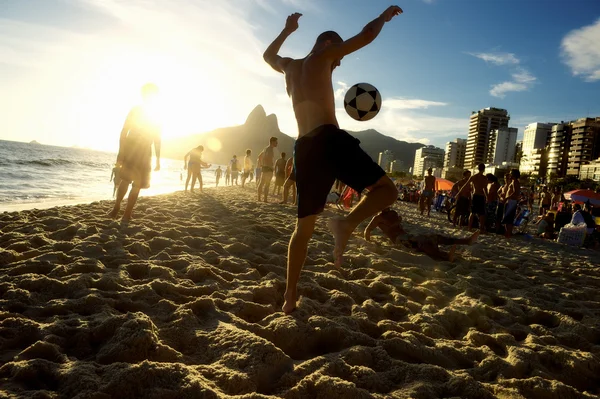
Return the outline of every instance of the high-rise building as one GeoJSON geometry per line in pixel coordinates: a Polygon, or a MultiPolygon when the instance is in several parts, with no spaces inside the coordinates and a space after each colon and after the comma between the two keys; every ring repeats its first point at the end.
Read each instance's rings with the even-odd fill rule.
{"type": "Polygon", "coordinates": [[[390,150],[386,150],[384,151],[379,153],[379,158],[378,163],[381,168],[385,170],[383,171],[389,172],[391,164],[394,159],[394,155],[390,150]]]}
{"type": "Polygon", "coordinates": [[[489,139],[490,143],[489,144],[487,157],[483,163],[495,165],[500,165],[504,162],[515,162],[516,141],[518,130],[517,128],[502,127],[504,128],[494,129],[490,132],[489,139]]]}
{"type": "Polygon", "coordinates": [[[412,174],[416,176],[423,176],[425,171],[430,167],[433,168],[442,168],[444,161],[444,150],[431,145],[429,146],[421,147],[415,151],[415,159],[412,174]]]}
{"type": "Polygon", "coordinates": [[[516,142],[515,147],[514,154],[515,154],[513,159],[512,161],[508,161],[511,162],[515,163],[518,165],[520,164],[522,156],[523,141],[521,140],[516,142]]]}
{"type": "Polygon", "coordinates": [[[526,173],[539,176],[545,175],[545,170],[547,166],[546,147],[548,145],[552,130],[553,123],[531,123],[525,127],[522,151],[522,157],[520,161],[520,169],[521,173],[526,173]]]}
{"type": "Polygon", "coordinates": [[[547,159],[548,157],[546,172],[548,177],[554,176],[559,177],[564,177],[566,174],[572,131],[572,127],[571,123],[562,122],[552,126],[547,148],[547,159]]]}
{"type": "Polygon", "coordinates": [[[600,183],[600,159],[596,159],[598,160],[593,161],[588,164],[581,166],[579,178],[582,180],[586,179],[590,179],[600,183]]]}
{"type": "Polygon", "coordinates": [[[469,129],[465,153],[465,161],[464,166],[467,168],[475,168],[478,164],[487,162],[489,150],[489,137],[492,130],[503,128],[508,128],[508,124],[510,117],[507,110],[497,108],[489,107],[472,113],[470,118],[469,129]]]}
{"type": "Polygon", "coordinates": [[[396,172],[401,172],[404,170],[403,163],[401,160],[394,160],[393,162],[392,160],[390,167],[390,171],[391,173],[396,172]]]}
{"type": "Polygon", "coordinates": [[[598,118],[581,118],[571,123],[572,127],[572,134],[569,152],[566,175],[572,175],[579,176],[580,172],[581,166],[587,164],[596,159],[600,156],[600,117],[598,118]]]}
{"type": "Polygon", "coordinates": [[[463,168],[464,166],[465,154],[467,139],[456,138],[454,141],[448,142],[446,144],[444,163],[444,168],[449,168],[454,167],[463,168]]]}

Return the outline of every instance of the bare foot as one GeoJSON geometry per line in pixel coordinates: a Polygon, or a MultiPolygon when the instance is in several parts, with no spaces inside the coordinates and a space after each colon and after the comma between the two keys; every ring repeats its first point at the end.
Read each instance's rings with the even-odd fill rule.
{"type": "Polygon", "coordinates": [[[472,234],[472,235],[469,239],[469,244],[467,245],[471,245],[475,243],[480,233],[480,231],[476,231],[476,232],[472,234]]]}
{"type": "Polygon", "coordinates": [[[335,219],[329,219],[328,226],[335,240],[334,255],[334,263],[336,268],[340,269],[343,261],[343,254],[348,241],[351,235],[353,230],[345,219],[333,218],[335,219]]]}
{"type": "Polygon", "coordinates": [[[450,262],[453,262],[455,258],[455,254],[457,246],[455,245],[453,245],[450,250],[449,255],[448,253],[448,258],[450,262]]]}
{"type": "Polygon", "coordinates": [[[118,215],[119,211],[119,208],[113,208],[113,210],[107,214],[108,217],[112,219],[116,219],[118,215]]]}
{"type": "Polygon", "coordinates": [[[122,219],[122,223],[129,223],[132,217],[132,213],[131,212],[129,213],[126,212],[123,216],[122,219]]]}
{"type": "Polygon", "coordinates": [[[292,313],[296,308],[296,303],[297,299],[295,293],[294,295],[290,295],[286,294],[284,294],[284,303],[282,307],[282,310],[286,315],[292,313]]]}

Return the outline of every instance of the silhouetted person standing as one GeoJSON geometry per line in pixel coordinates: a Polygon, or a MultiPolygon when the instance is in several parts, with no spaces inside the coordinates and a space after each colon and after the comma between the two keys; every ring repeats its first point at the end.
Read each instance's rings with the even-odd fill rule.
{"type": "Polygon", "coordinates": [[[122,220],[127,221],[131,219],[133,209],[138,198],[140,189],[146,189],[150,187],[151,174],[152,146],[154,144],[156,159],[155,171],[160,170],[161,127],[157,117],[156,107],[158,88],[155,84],[147,84],[142,87],[142,105],[135,107],[129,112],[120,135],[120,144],[116,163],[122,167],[120,175],[121,181],[117,192],[117,196],[113,210],[108,215],[113,218],[117,218],[121,203],[127,193],[130,184],[132,185],[129,195],[126,208],[122,220]]]}

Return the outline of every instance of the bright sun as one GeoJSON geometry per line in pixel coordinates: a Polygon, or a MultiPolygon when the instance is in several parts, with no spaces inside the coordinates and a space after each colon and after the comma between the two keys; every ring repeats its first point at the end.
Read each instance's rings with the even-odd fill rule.
{"type": "Polygon", "coordinates": [[[141,101],[140,88],[146,83],[154,83],[160,88],[157,100],[157,113],[163,127],[162,134],[164,139],[168,139],[208,131],[227,123],[228,116],[225,110],[225,94],[219,86],[220,76],[214,70],[206,71],[197,69],[179,62],[177,57],[136,54],[117,54],[103,65],[98,66],[95,76],[90,80],[94,83],[83,89],[88,92],[86,111],[96,113],[100,110],[103,117],[98,123],[99,134],[93,136],[93,147],[98,148],[115,150],[118,145],[118,136],[128,110],[141,101]]]}

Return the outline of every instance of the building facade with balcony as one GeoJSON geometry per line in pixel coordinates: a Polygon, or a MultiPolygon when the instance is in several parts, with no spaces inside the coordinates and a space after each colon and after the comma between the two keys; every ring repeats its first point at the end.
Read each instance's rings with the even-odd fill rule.
{"type": "Polygon", "coordinates": [[[518,128],[506,128],[495,129],[490,132],[490,142],[486,162],[483,163],[495,165],[500,165],[504,162],[514,162],[515,160],[518,128]]]}
{"type": "Polygon", "coordinates": [[[429,146],[421,147],[415,151],[415,159],[413,168],[412,173],[415,176],[423,176],[425,171],[430,167],[433,168],[442,168],[444,161],[444,155],[445,151],[442,149],[431,145],[429,146]]]}
{"type": "Polygon", "coordinates": [[[572,131],[572,125],[568,122],[562,122],[552,126],[546,149],[547,153],[547,162],[546,175],[549,177],[565,177],[567,168],[572,131]]]}
{"type": "Polygon", "coordinates": [[[444,162],[444,168],[456,167],[460,168],[464,168],[465,155],[467,139],[456,138],[454,141],[448,142],[446,144],[444,162]]]}
{"type": "Polygon", "coordinates": [[[488,158],[490,142],[490,133],[494,130],[504,128],[508,128],[508,124],[510,117],[507,110],[497,108],[489,107],[472,113],[470,118],[468,135],[465,152],[465,158],[464,167],[471,169],[476,167],[479,163],[486,163],[488,158]]]}
{"type": "Polygon", "coordinates": [[[547,153],[546,148],[548,145],[554,123],[536,123],[528,124],[525,128],[523,140],[522,155],[520,162],[520,172],[539,176],[544,176],[547,165],[547,153]]]}
{"type": "Polygon", "coordinates": [[[570,176],[580,176],[581,165],[585,165],[600,157],[600,117],[598,118],[581,118],[575,121],[571,122],[572,128],[572,132],[570,144],[566,174],[570,176]]]}

